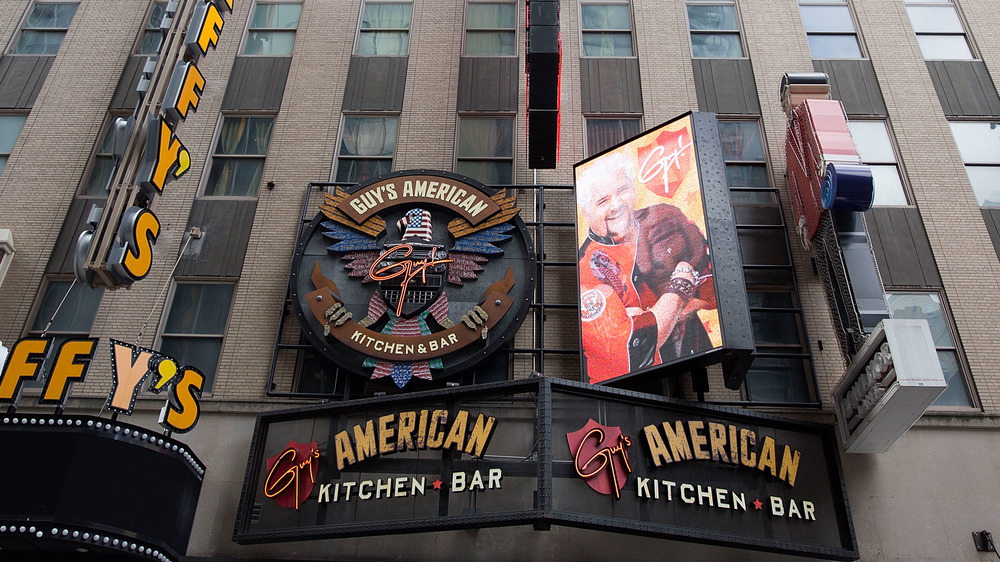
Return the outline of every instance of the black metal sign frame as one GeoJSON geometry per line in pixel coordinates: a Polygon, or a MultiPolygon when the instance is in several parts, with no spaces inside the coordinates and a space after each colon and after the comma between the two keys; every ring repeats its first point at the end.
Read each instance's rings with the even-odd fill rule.
{"type": "MultiPolygon", "coordinates": [[[[392,381],[396,376],[372,373],[381,366],[394,365],[406,369],[437,360],[426,380],[448,378],[474,367],[511,338],[526,317],[535,285],[536,261],[532,239],[518,210],[499,210],[498,202],[512,206],[515,189],[494,189],[465,176],[437,170],[415,169],[387,173],[345,190],[334,186],[333,191],[345,197],[342,204],[333,205],[329,193],[326,204],[300,236],[292,262],[289,295],[306,339],[318,353],[342,369],[366,379],[392,381]],[[433,242],[448,250],[449,263],[464,255],[463,264],[478,267],[476,273],[459,275],[465,282],[448,281],[446,293],[432,298],[435,302],[467,312],[457,324],[467,324],[470,333],[483,333],[483,338],[457,340],[446,330],[428,328],[425,320],[419,335],[434,336],[425,349],[421,337],[411,335],[412,326],[395,335],[386,325],[386,314],[358,326],[379,290],[379,283],[363,283],[362,279],[371,280],[371,274],[359,276],[344,264],[365,261],[363,254],[383,251],[382,243],[398,239],[396,222],[413,211],[427,210],[426,221],[431,221],[431,210],[436,217],[462,218],[462,207],[444,197],[443,189],[436,199],[407,194],[405,185],[435,179],[466,198],[466,208],[472,200],[497,209],[491,220],[465,229],[475,235],[449,233],[447,220],[436,219],[433,242]],[[376,218],[385,224],[379,235],[354,231],[365,228],[337,209],[374,190],[389,186],[393,194],[378,204],[378,214],[368,209],[365,224],[369,229],[376,218]],[[324,298],[323,305],[342,304],[356,316],[328,318],[326,327],[316,316],[311,304],[324,298]],[[456,240],[472,238],[493,232],[481,242],[465,244],[460,251],[456,240]],[[338,294],[319,294],[331,286],[316,287],[318,277],[337,288],[338,294]],[[332,249],[343,244],[364,245],[364,240],[371,244],[359,250],[332,249]],[[330,225],[353,237],[332,245],[347,234],[331,236],[330,225]],[[339,212],[346,230],[330,217],[339,212]],[[510,303],[500,308],[501,300],[509,297],[510,303]],[[360,332],[361,326],[380,330],[360,332]],[[365,343],[362,347],[350,346],[356,341],[365,343]],[[471,311],[482,310],[482,318],[471,311]],[[512,277],[506,285],[508,269],[512,277]],[[493,224],[509,214],[506,220],[493,224]]],[[[402,267],[386,267],[386,277],[399,282],[402,267]]],[[[413,269],[413,287],[422,277],[419,269],[413,269]]],[[[418,266],[415,252],[409,260],[418,266]]],[[[401,388],[408,382],[395,382],[401,388]]]]}
{"type": "MultiPolygon", "coordinates": [[[[831,427],[736,409],[691,403],[630,391],[595,387],[575,382],[539,377],[521,380],[366,399],[264,413],[258,415],[234,530],[234,541],[244,544],[366,536],[529,524],[545,530],[554,524],[771,552],[849,561],[859,557],[835,435],[831,427]],[[465,510],[449,510],[444,499],[437,515],[406,517],[406,510],[385,510],[391,516],[380,520],[325,524],[321,520],[261,529],[262,501],[273,502],[262,494],[268,457],[275,454],[274,445],[265,450],[271,425],[292,423],[324,425],[328,416],[372,416],[371,412],[403,412],[447,403],[454,413],[457,404],[473,412],[478,404],[488,411],[492,403],[521,408],[520,429],[534,426],[534,433],[516,459],[490,453],[504,447],[502,441],[510,436],[494,435],[487,452],[479,457],[445,449],[417,458],[368,458],[365,472],[377,474],[408,473],[445,474],[482,467],[484,462],[502,468],[505,481],[535,479],[519,506],[465,510]],[[686,482],[718,483],[712,471],[729,470],[728,474],[765,483],[749,492],[768,501],[767,494],[788,489],[788,475],[746,465],[727,466],[723,463],[697,460],[653,467],[643,431],[650,432],[649,419],[659,418],[680,425],[706,420],[706,427],[732,427],[754,437],[763,468],[765,454],[760,447],[764,441],[778,442],[776,456],[771,454],[771,464],[782,464],[781,442],[795,446],[799,507],[791,508],[786,497],[783,509],[785,517],[754,515],[752,504],[723,526],[688,524],[690,513],[708,522],[732,517],[691,502],[681,504],[676,487],[671,505],[636,491],[642,474],[686,482]],[[635,472],[623,488],[621,501],[589,489],[573,469],[571,446],[567,446],[566,428],[577,429],[578,404],[596,407],[609,415],[601,423],[622,425],[631,439],[630,456],[635,472]],[[809,524],[825,533],[821,539],[801,541],[793,527],[807,522],[789,522],[787,508],[802,509],[806,503],[818,514],[809,524]],[[673,522],[659,516],[656,509],[686,510],[673,522]],[[748,534],[736,529],[744,519],[756,525],[748,534]],[[815,505],[801,500],[803,496],[816,500],[815,505]],[[624,411],[636,412],[630,416],[619,415],[624,411]],[[535,420],[526,419],[532,409],[535,420]]],[[[333,444],[329,444],[320,463],[333,464],[333,444]]],[[[497,426],[513,422],[497,416],[497,426]]],[[[726,475],[721,481],[738,488],[726,475]]],[[[314,491],[307,501],[316,502],[314,491]]],[[[338,425],[329,434],[345,427],[338,425]]]]}

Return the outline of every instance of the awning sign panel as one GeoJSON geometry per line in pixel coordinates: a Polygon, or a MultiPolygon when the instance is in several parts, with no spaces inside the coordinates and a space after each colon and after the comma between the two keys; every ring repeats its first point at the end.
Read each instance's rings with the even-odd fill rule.
{"type": "Polygon", "coordinates": [[[259,415],[235,536],[241,544],[523,524],[544,528],[555,524],[842,560],[858,558],[833,428],[739,410],[688,403],[642,394],[542,378],[368,399],[259,415]]]}

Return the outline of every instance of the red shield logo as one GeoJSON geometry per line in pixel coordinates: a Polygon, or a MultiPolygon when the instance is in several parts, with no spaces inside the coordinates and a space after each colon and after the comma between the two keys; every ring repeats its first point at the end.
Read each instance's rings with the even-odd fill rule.
{"type": "Polygon", "coordinates": [[[624,488],[627,477],[632,471],[628,456],[627,449],[631,444],[630,438],[623,435],[621,428],[604,426],[591,419],[580,430],[566,434],[570,452],[573,456],[576,473],[587,482],[590,487],[601,494],[614,495],[616,499],[620,499],[620,490],[624,488]]]}
{"type": "Polygon", "coordinates": [[[313,491],[318,468],[315,461],[319,458],[319,449],[316,441],[306,444],[290,441],[283,451],[267,460],[267,476],[264,483],[264,492],[267,497],[273,498],[281,507],[298,509],[302,501],[313,491]]]}
{"type": "Polygon", "coordinates": [[[656,141],[652,144],[638,148],[637,154],[640,165],[639,178],[646,186],[650,190],[662,196],[673,197],[683,180],[689,172],[693,158],[693,140],[690,129],[686,127],[678,131],[665,131],[657,136],[656,141]]]}

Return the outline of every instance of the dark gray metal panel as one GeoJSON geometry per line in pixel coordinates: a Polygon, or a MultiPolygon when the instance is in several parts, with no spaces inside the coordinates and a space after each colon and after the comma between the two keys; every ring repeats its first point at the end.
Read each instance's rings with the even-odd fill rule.
{"type": "Polygon", "coordinates": [[[93,204],[104,206],[106,200],[95,198],[75,198],[72,202],[66,216],[46,269],[46,273],[74,273],[74,258],[77,238],[84,229],[85,223],[90,209],[93,204]]]}
{"type": "Polygon", "coordinates": [[[691,117],[696,143],[698,170],[706,216],[706,224],[711,251],[713,279],[715,284],[723,338],[723,347],[727,350],[723,362],[725,387],[737,390],[743,382],[751,363],[755,344],[735,221],[716,116],[708,113],[693,113],[691,117]]]}
{"type": "Polygon", "coordinates": [[[582,110],[583,114],[602,113],[642,114],[643,110],[638,58],[581,58],[581,84],[582,110]]]}
{"type": "Polygon", "coordinates": [[[177,268],[176,276],[199,276],[240,277],[250,234],[253,224],[257,200],[236,199],[199,198],[194,201],[187,226],[187,233],[194,227],[198,227],[202,232],[202,238],[192,240],[177,268]]]}
{"type": "Polygon", "coordinates": [[[0,108],[9,109],[30,109],[34,102],[52,64],[54,56],[5,55],[0,58],[0,108]]]}
{"type": "Polygon", "coordinates": [[[916,208],[885,208],[877,207],[866,213],[866,223],[872,248],[874,252],[884,286],[891,287],[940,287],[942,282],[932,254],[926,232],[916,208]]]}
{"type": "Polygon", "coordinates": [[[703,111],[727,114],[760,114],[760,108],[755,81],[749,59],[701,59],[697,58],[692,60],[699,110],[703,111]]]}
{"type": "Polygon", "coordinates": [[[407,71],[408,57],[380,57],[352,56],[350,63],[345,87],[342,111],[401,111],[407,71]]]}
{"type": "Polygon", "coordinates": [[[1000,209],[990,208],[981,208],[982,215],[997,255],[1000,256],[1000,209]]]}
{"type": "Polygon", "coordinates": [[[900,214],[905,217],[907,228],[911,234],[910,239],[916,251],[917,259],[927,287],[941,287],[943,283],[941,279],[923,222],[918,210],[914,208],[899,209],[900,214]]]}
{"type": "Polygon", "coordinates": [[[847,115],[874,115],[883,116],[887,115],[886,105],[871,61],[866,59],[828,59],[813,61],[814,69],[818,72],[823,72],[829,75],[831,84],[831,98],[841,101],[847,115]]]}
{"type": "Polygon", "coordinates": [[[136,90],[141,74],[144,65],[147,59],[147,56],[132,56],[127,59],[126,64],[112,98],[109,108],[110,111],[121,110],[133,110],[139,102],[139,95],[136,90]]]}
{"type": "Polygon", "coordinates": [[[291,57],[248,57],[240,56],[235,59],[223,102],[222,110],[247,110],[276,111],[280,108],[291,61],[291,57]]]}
{"type": "Polygon", "coordinates": [[[514,57],[461,57],[459,65],[458,96],[458,111],[518,111],[518,59],[514,57]]]}
{"type": "Polygon", "coordinates": [[[947,60],[945,61],[927,61],[926,63],[945,115],[949,117],[1000,116],[1000,98],[983,61],[969,61],[947,60]]]}

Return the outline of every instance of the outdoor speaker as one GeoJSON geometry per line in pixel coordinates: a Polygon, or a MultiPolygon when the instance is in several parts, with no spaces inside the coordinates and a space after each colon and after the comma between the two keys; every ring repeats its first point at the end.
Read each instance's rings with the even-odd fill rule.
{"type": "Polygon", "coordinates": [[[558,110],[528,110],[528,154],[529,168],[536,169],[551,169],[556,167],[556,157],[558,145],[558,130],[559,114],[558,110]]]}
{"type": "Polygon", "coordinates": [[[531,53],[528,59],[528,110],[557,110],[559,94],[559,73],[560,57],[558,53],[531,53]]]}
{"type": "Polygon", "coordinates": [[[555,169],[558,143],[560,51],[559,0],[528,0],[528,28],[526,50],[527,94],[527,107],[528,113],[527,138],[529,167],[533,169],[555,169]]]}

